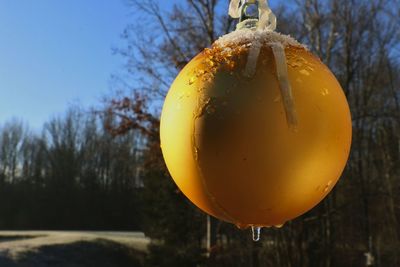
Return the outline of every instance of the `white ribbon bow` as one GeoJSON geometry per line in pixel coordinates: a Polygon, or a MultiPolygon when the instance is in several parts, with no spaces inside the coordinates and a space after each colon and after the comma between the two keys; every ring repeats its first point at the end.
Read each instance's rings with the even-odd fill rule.
{"type": "MultiPolygon", "coordinates": [[[[277,20],[271,9],[269,8],[268,1],[266,0],[248,0],[249,3],[254,3],[258,2],[259,16],[259,18],[258,29],[265,30],[274,31],[276,28],[277,20]]],[[[245,1],[243,0],[231,0],[229,8],[229,15],[233,18],[240,18],[242,12],[242,8],[245,1]]]]}

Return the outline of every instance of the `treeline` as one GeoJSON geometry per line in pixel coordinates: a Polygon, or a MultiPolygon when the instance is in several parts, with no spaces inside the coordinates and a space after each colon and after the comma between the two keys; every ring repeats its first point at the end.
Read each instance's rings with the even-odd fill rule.
{"type": "Polygon", "coordinates": [[[22,122],[15,119],[0,125],[0,229],[92,229],[135,230],[139,228],[140,220],[138,201],[142,185],[141,176],[142,150],[144,143],[139,134],[133,131],[125,136],[112,137],[104,127],[105,119],[92,112],[85,112],[77,107],[69,109],[64,116],[57,117],[49,120],[38,133],[31,130],[22,122]]]}
{"type": "MultiPolygon", "coordinates": [[[[339,80],[350,104],[353,122],[353,140],[351,154],[342,178],[332,192],[315,208],[297,219],[288,222],[280,229],[264,229],[260,243],[251,242],[250,231],[241,231],[226,222],[214,221],[210,236],[206,230],[207,217],[187,201],[172,182],[164,165],[157,140],[153,138],[152,167],[146,168],[144,198],[149,205],[144,211],[146,222],[144,229],[149,236],[163,242],[153,242],[150,248],[149,266],[284,266],[288,267],[297,266],[400,266],[400,100],[399,19],[400,6],[396,0],[328,0],[298,0],[294,1],[273,1],[282,5],[274,10],[278,18],[278,31],[293,35],[329,66],[339,80]],[[207,238],[213,246],[205,246],[207,238]],[[157,190],[162,193],[152,195],[157,190]]],[[[129,0],[130,6],[138,15],[124,33],[127,45],[118,51],[125,58],[129,79],[141,81],[133,89],[154,105],[166,94],[171,82],[186,63],[220,36],[234,28],[234,21],[226,17],[229,1],[202,0],[198,1],[182,1],[167,12],[159,6],[157,1],[129,0]],[[148,23],[140,27],[134,27],[141,17],[148,23]]],[[[133,131],[143,126],[143,115],[147,111],[136,107],[137,99],[131,97],[132,105],[126,105],[120,123],[133,131]],[[125,123],[124,118],[130,118],[130,123],[125,123]]],[[[157,136],[158,130],[156,123],[150,123],[149,136],[157,136]]],[[[111,108],[121,113],[121,105],[110,104],[111,108]]],[[[122,125],[123,133],[130,133],[122,125]]],[[[156,115],[148,122],[157,120],[156,115]]]]}
{"type": "Polygon", "coordinates": [[[251,240],[250,231],[237,230],[233,225],[214,220],[207,235],[207,216],[187,201],[169,176],[160,151],[158,113],[154,112],[175,76],[188,61],[223,34],[234,29],[234,22],[226,16],[229,0],[182,1],[169,11],[163,11],[156,0],[129,0],[129,7],[138,15],[123,33],[127,45],[117,51],[126,59],[126,77],[135,84],[132,95],[111,97],[103,111],[107,116],[70,109],[65,116],[49,120],[39,134],[30,132],[21,122],[13,121],[2,125],[0,133],[0,229],[28,228],[41,229],[142,229],[152,240],[145,266],[253,266],[327,266],[400,266],[400,100],[399,21],[400,7],[395,0],[328,0],[296,0],[292,5],[281,0],[282,6],[276,9],[279,31],[293,35],[312,50],[335,74],[342,86],[351,107],[353,123],[353,143],[349,161],[342,178],[332,192],[316,208],[278,229],[264,229],[261,242],[255,243],[251,240]],[[137,21],[145,21],[141,27],[137,27],[137,21]]]}

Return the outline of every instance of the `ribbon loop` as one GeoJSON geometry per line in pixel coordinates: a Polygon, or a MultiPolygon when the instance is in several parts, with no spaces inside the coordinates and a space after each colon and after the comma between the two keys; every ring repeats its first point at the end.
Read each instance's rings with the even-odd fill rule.
{"type": "Polygon", "coordinates": [[[277,23],[277,19],[276,17],[270,8],[267,0],[258,0],[259,6],[259,22],[258,29],[265,29],[270,31],[274,31],[276,29],[277,23]]]}
{"type": "Polygon", "coordinates": [[[274,31],[276,29],[277,21],[276,17],[273,13],[268,4],[268,0],[231,0],[229,8],[229,15],[233,18],[241,18],[244,13],[246,8],[247,8],[248,4],[257,4],[259,13],[258,20],[258,24],[257,29],[264,30],[274,31]]]}
{"type": "Polygon", "coordinates": [[[240,1],[241,0],[231,0],[229,8],[229,15],[233,18],[239,18],[241,14],[240,10],[241,8],[239,7],[240,1]]]}

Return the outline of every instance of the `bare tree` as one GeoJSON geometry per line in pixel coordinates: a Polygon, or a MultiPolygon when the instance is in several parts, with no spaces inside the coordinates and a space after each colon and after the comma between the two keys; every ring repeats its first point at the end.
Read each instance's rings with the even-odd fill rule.
{"type": "MultiPolygon", "coordinates": [[[[220,249],[218,266],[233,266],[247,257],[252,258],[255,250],[262,266],[303,266],[329,266],[368,265],[374,260],[376,266],[399,266],[399,215],[398,196],[400,192],[399,170],[400,166],[399,133],[399,78],[396,74],[399,69],[399,2],[394,0],[373,0],[369,1],[355,0],[294,0],[295,4],[285,3],[278,9],[278,24],[281,31],[294,35],[304,43],[330,67],[338,78],[351,106],[354,130],[352,154],[342,181],[323,203],[310,212],[278,231],[268,230],[270,238],[266,238],[261,247],[247,245],[245,236],[237,235],[226,224],[219,224],[218,231],[220,249]],[[231,248],[239,257],[223,250],[227,247],[231,248]],[[241,250],[232,249],[240,243],[241,250]],[[230,255],[231,261],[222,255],[230,255]]],[[[125,108],[122,115],[118,106],[109,105],[109,112],[120,118],[115,128],[127,131],[144,126],[153,136],[158,136],[158,114],[160,103],[178,72],[190,59],[205,47],[209,46],[216,38],[232,29],[234,22],[226,16],[228,1],[214,1],[210,0],[192,1],[188,0],[176,5],[169,11],[162,10],[155,1],[130,0],[130,7],[133,12],[141,11],[141,16],[133,16],[136,22],[140,17],[142,27],[128,26],[124,34],[127,47],[115,50],[126,58],[128,76],[136,82],[134,86],[126,83],[124,77],[119,77],[120,83],[140,95],[141,100],[146,99],[148,108],[141,109],[125,108]],[[146,118],[137,114],[146,114],[146,118]]],[[[136,100],[128,95],[125,101],[135,107],[136,100]]],[[[161,153],[156,149],[155,158],[162,162],[161,153]]],[[[159,163],[161,169],[166,167],[159,163]]]]}
{"type": "Polygon", "coordinates": [[[26,131],[23,123],[15,119],[8,122],[3,126],[2,131],[0,138],[0,173],[9,178],[9,182],[15,181],[17,174],[18,168],[19,158],[24,137],[26,131]]]}

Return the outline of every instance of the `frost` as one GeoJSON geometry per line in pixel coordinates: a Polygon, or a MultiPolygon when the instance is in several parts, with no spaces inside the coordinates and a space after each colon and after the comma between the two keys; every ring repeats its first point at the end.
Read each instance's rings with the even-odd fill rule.
{"type": "Polygon", "coordinates": [[[244,28],[244,29],[234,31],[219,38],[215,43],[217,45],[221,47],[228,47],[232,45],[239,44],[246,44],[251,45],[249,44],[259,43],[262,45],[266,45],[272,43],[282,43],[283,47],[290,46],[299,47],[307,50],[307,47],[300,43],[289,35],[284,35],[277,32],[266,30],[256,30],[248,29],[244,28]]]}

